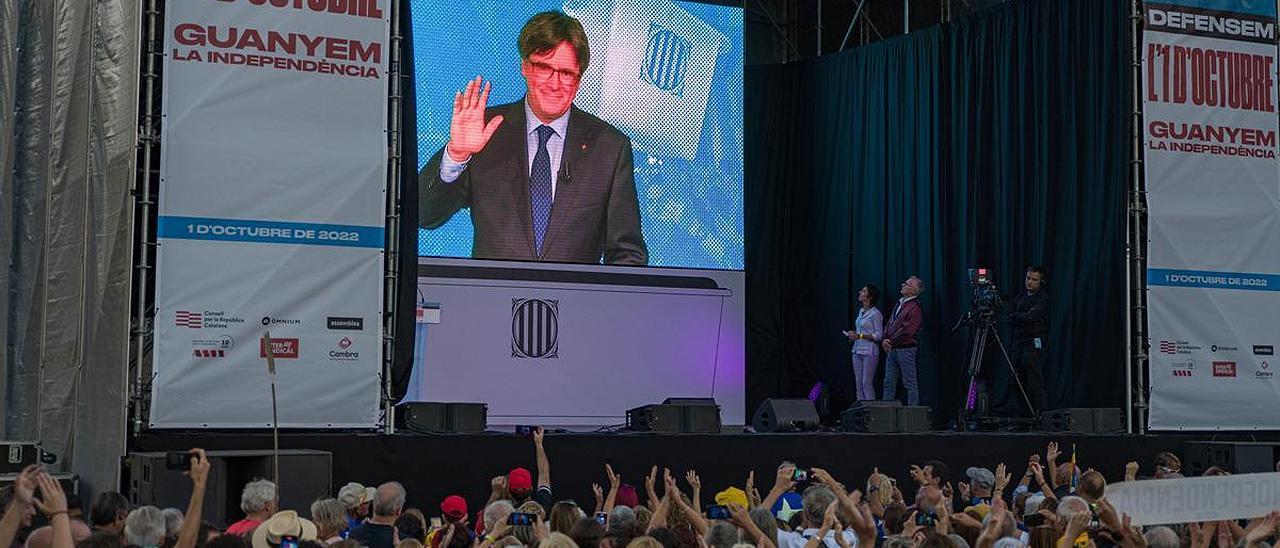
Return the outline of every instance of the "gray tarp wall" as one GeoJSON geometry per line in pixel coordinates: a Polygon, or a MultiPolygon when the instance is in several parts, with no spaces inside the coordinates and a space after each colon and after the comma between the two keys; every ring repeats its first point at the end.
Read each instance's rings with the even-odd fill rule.
{"type": "Polygon", "coordinates": [[[0,423],[0,439],[36,439],[60,458],[54,470],[80,473],[82,489],[89,492],[117,489],[120,458],[125,450],[133,237],[132,187],[135,179],[137,135],[141,0],[0,0],[0,255],[4,260],[0,276],[0,394],[5,418],[0,423]]]}

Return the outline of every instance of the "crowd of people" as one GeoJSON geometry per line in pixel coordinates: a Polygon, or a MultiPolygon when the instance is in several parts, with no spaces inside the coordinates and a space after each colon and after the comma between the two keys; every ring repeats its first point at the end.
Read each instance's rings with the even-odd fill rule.
{"type": "MultiPolygon", "coordinates": [[[[490,497],[479,507],[455,494],[422,509],[406,507],[406,489],[397,481],[369,487],[353,482],[304,509],[280,509],[275,483],[260,479],[247,483],[241,492],[242,518],[224,527],[201,520],[210,465],[203,449],[190,450],[191,497],[186,510],[131,506],[127,498],[116,492],[99,493],[85,515],[49,474],[32,465],[1,493],[5,512],[0,524],[0,548],[17,545],[29,548],[322,548],[505,548],[526,546],[544,548],[1090,548],[1117,546],[1123,548],[1270,548],[1280,530],[1280,510],[1256,519],[1135,527],[1107,501],[1105,475],[1065,459],[1053,442],[1043,455],[1031,454],[1024,466],[973,467],[954,477],[944,462],[933,460],[911,466],[902,483],[877,469],[864,480],[838,479],[822,468],[804,469],[785,461],[778,466],[767,491],[758,490],[753,472],[744,473],[745,481],[705,497],[697,472],[676,473],[653,465],[641,486],[625,485],[609,464],[605,466],[606,486],[593,485],[594,501],[555,500],[542,430],[533,431],[537,474],[521,467],[490,479],[490,497]]],[[[1155,457],[1145,478],[1137,461],[1125,466],[1123,482],[1181,477],[1181,461],[1169,452],[1155,457]]],[[[1223,475],[1230,472],[1214,467],[1204,475],[1223,475]]]]}

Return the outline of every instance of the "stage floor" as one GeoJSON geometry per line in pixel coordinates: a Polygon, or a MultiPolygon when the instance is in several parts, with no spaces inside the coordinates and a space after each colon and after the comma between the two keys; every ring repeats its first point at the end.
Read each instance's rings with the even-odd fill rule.
{"type": "MultiPolygon", "coordinates": [[[[586,506],[593,505],[592,482],[608,487],[603,465],[609,462],[627,483],[642,487],[650,465],[666,466],[683,478],[687,469],[696,469],[702,480],[705,500],[729,485],[743,486],[748,470],[755,470],[757,487],[763,492],[770,488],[777,463],[788,459],[803,467],[823,467],[848,486],[862,486],[874,466],[903,482],[909,482],[908,466],[936,458],[950,466],[952,479],[962,479],[967,466],[995,467],[1006,462],[1015,479],[1024,472],[1029,455],[1039,452],[1043,456],[1048,441],[1057,441],[1067,460],[1074,445],[1082,467],[1097,469],[1113,480],[1121,479],[1126,461],[1138,460],[1144,474],[1151,474],[1152,457],[1162,450],[1181,455],[1187,441],[1280,441],[1280,433],[1232,434],[1087,435],[1058,433],[937,433],[911,434],[811,433],[789,434],[745,434],[547,433],[545,444],[551,463],[552,482],[557,500],[571,498],[586,506]]],[[[391,480],[401,481],[407,489],[409,505],[433,514],[444,495],[462,494],[474,508],[487,500],[489,479],[520,465],[536,473],[532,438],[506,434],[406,434],[384,435],[365,432],[281,433],[281,449],[315,449],[333,453],[332,492],[350,480],[369,485],[391,480]]],[[[202,447],[206,449],[271,449],[271,432],[197,432],[152,432],[130,442],[130,451],[159,451],[202,447]]]]}

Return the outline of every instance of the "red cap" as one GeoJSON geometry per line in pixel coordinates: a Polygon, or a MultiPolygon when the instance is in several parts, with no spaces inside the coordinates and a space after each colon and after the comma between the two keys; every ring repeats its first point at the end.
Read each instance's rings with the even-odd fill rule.
{"type": "Polygon", "coordinates": [[[467,505],[465,499],[457,495],[450,495],[443,500],[440,507],[443,514],[452,520],[459,520],[463,518],[467,515],[467,505]]]}
{"type": "Polygon", "coordinates": [[[629,484],[620,484],[615,500],[616,504],[628,507],[633,508],[639,504],[639,499],[637,491],[635,487],[629,484]]]}
{"type": "Polygon", "coordinates": [[[531,474],[526,468],[514,468],[508,475],[508,490],[514,493],[526,494],[532,491],[533,486],[531,474]]]}

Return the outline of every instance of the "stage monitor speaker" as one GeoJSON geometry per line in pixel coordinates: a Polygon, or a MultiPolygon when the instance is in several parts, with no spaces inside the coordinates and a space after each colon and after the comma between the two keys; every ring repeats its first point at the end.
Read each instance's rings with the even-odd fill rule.
{"type": "Polygon", "coordinates": [[[924,432],[931,430],[931,409],[926,406],[904,406],[897,409],[896,431],[905,433],[924,432]]]}
{"type": "Polygon", "coordinates": [[[717,406],[717,404],[713,398],[681,397],[667,397],[662,403],[665,405],[690,406],[717,406]]]}
{"type": "Polygon", "coordinates": [[[481,403],[409,402],[399,406],[397,420],[400,428],[419,433],[473,433],[486,431],[487,425],[487,404],[481,403]]]}
{"type": "Polygon", "coordinates": [[[841,414],[841,429],[850,432],[860,432],[889,433],[898,431],[899,425],[899,412],[902,408],[901,403],[893,400],[886,401],[864,400],[855,403],[841,414]]]}
{"type": "Polygon", "coordinates": [[[446,403],[446,430],[451,433],[475,433],[484,432],[487,428],[487,404],[481,403],[446,403]]]}
{"type": "MultiPolygon", "coordinates": [[[[206,451],[210,464],[202,519],[215,524],[231,523],[244,516],[239,507],[241,494],[245,484],[256,479],[272,477],[272,450],[247,450],[243,451],[206,451]]],[[[161,507],[186,508],[191,492],[191,480],[183,475],[182,471],[167,469],[165,452],[134,452],[127,455],[128,480],[126,493],[133,506],[150,505],[161,507]]],[[[308,508],[317,498],[332,497],[332,456],[329,452],[309,450],[280,450],[279,457],[278,504],[280,508],[308,508]]]]}
{"type": "Polygon", "coordinates": [[[1278,458],[1277,449],[1280,449],[1280,444],[1261,442],[1201,442],[1186,442],[1184,468],[1183,473],[1189,476],[1200,476],[1211,466],[1218,466],[1233,474],[1273,472],[1278,458]]]}
{"type": "Polygon", "coordinates": [[[681,406],[660,404],[652,404],[629,409],[626,414],[626,429],[633,431],[671,433],[677,433],[681,432],[683,418],[681,406]]]}
{"type": "Polygon", "coordinates": [[[398,412],[399,426],[404,429],[420,433],[445,433],[448,429],[446,404],[437,402],[409,402],[399,406],[398,412]]]}
{"type": "Polygon", "coordinates": [[[817,430],[820,426],[820,421],[815,407],[812,401],[804,398],[797,399],[767,399],[757,408],[752,421],[752,426],[757,433],[792,432],[817,430]]]}
{"type": "Polygon", "coordinates": [[[1122,411],[1118,408],[1063,408],[1046,411],[1040,417],[1040,428],[1047,431],[1062,431],[1080,433],[1119,433],[1124,431],[1124,420],[1122,411]]]}
{"type": "Polygon", "coordinates": [[[720,408],[713,398],[683,398],[669,397],[664,400],[663,405],[672,405],[680,408],[681,416],[681,422],[680,431],[684,433],[721,433],[721,425],[720,408]]]}

